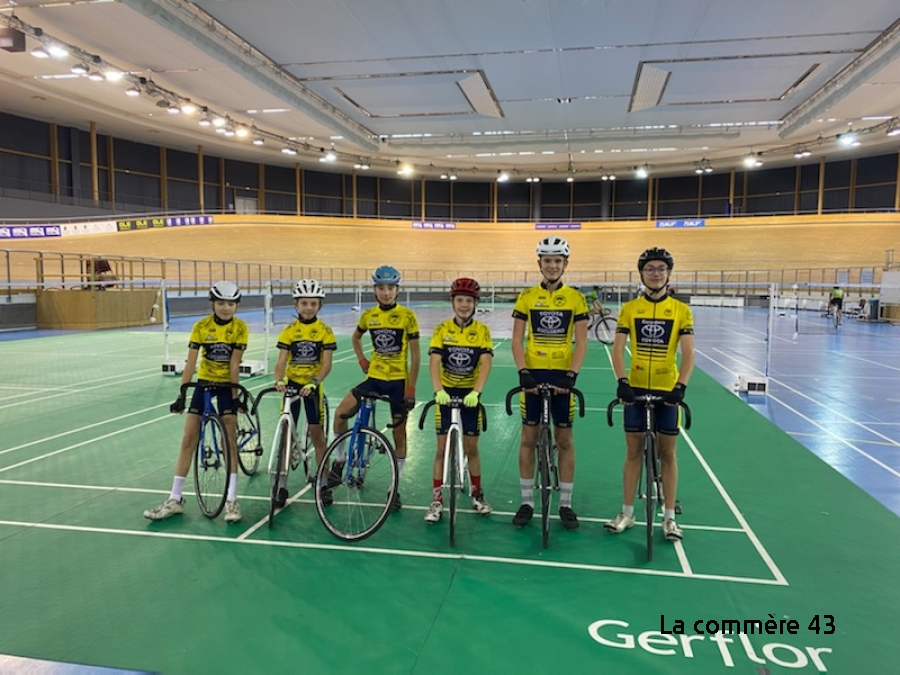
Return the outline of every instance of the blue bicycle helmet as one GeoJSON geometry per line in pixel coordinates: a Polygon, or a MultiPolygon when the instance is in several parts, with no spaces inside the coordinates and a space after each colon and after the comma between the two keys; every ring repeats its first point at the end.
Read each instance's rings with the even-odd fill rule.
{"type": "Polygon", "coordinates": [[[384,265],[377,268],[373,273],[371,278],[373,284],[386,284],[399,285],[402,280],[401,274],[393,266],[384,265]]]}

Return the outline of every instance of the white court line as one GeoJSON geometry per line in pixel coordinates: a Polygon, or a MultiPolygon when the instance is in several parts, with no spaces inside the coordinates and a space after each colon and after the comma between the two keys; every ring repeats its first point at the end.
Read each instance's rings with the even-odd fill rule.
{"type": "Polygon", "coordinates": [[[743,516],[710,467],[707,463],[686,431],[682,429],[682,434],[697,459],[700,463],[739,523],[759,555],[763,560],[775,578],[774,584],[789,586],[787,581],[743,516]]]}
{"type": "Polygon", "coordinates": [[[167,418],[168,416],[163,417],[159,417],[121,429],[72,445],[4,467],[0,468],[0,473],[24,466],[87,445],[134,430],[167,418]]]}
{"type": "MultiPolygon", "coordinates": [[[[116,492],[167,495],[171,493],[169,489],[139,488],[134,487],[84,484],[73,484],[53,482],[9,479],[0,479],[0,485],[55,488],[96,491],[107,493],[116,492]]],[[[744,529],[737,527],[702,525],[692,525],[686,524],[680,526],[685,530],[709,531],[739,534],[744,534],[744,529]]],[[[314,498],[303,498],[312,486],[308,486],[300,491],[285,503],[289,504],[296,503],[315,506],[314,498]]],[[[257,495],[239,494],[239,501],[269,501],[270,497],[266,495],[257,495]]],[[[579,516],[579,522],[606,523],[606,519],[579,516]]],[[[405,504],[402,509],[412,511],[426,511],[428,506],[410,505],[405,504]]],[[[514,516],[514,512],[494,510],[491,515],[505,518],[514,516]]],[[[474,515],[478,513],[473,509],[460,508],[457,512],[474,515]]],[[[636,527],[645,525],[645,521],[635,520],[636,527]]],[[[190,491],[185,491],[184,495],[189,497],[195,494],[190,491]]],[[[268,517],[259,520],[259,524],[267,523],[268,517]]],[[[558,520],[558,516],[550,515],[551,520],[558,520]]],[[[249,529],[258,529],[255,524],[249,529]]],[[[242,534],[239,539],[247,538],[242,534]]]]}
{"type": "MultiPolygon", "coordinates": [[[[852,443],[847,439],[821,425],[773,395],[769,394],[768,398],[780,404],[801,418],[823,431],[825,435],[832,437],[875,464],[900,479],[900,472],[877,459],[852,443]]],[[[897,446],[893,442],[892,445],[897,446]]]]}
{"type": "MultiPolygon", "coordinates": [[[[784,382],[774,378],[769,378],[786,389],[801,397],[806,399],[824,409],[836,417],[853,424],[872,434],[881,438],[886,442],[895,447],[900,447],[900,443],[878,432],[874,431],[862,423],[854,419],[810,396],[788,385],[784,382]]],[[[834,437],[841,438],[838,434],[831,433],[834,437]]],[[[814,422],[814,424],[820,428],[825,428],[814,422]]],[[[780,400],[776,400],[784,405],[780,400]]],[[[809,420],[806,416],[803,418],[809,420]]]]}
{"type": "Polygon", "coordinates": [[[842,358],[848,358],[860,361],[877,366],[881,369],[888,369],[893,370],[900,371],[900,367],[891,366],[886,364],[868,359],[848,353],[844,352],[841,355],[842,358]]]}
{"type": "MultiPolygon", "coordinates": [[[[42,391],[56,391],[59,393],[42,395],[42,401],[83,392],[110,386],[108,381],[113,380],[119,382],[123,377],[122,372],[117,374],[92,380],[88,380],[76,386],[62,385],[54,385],[42,387],[42,391]],[[81,386],[94,382],[100,382],[95,386],[81,386]]],[[[0,410],[11,408],[23,405],[34,405],[33,399],[26,400],[8,404],[0,405],[0,410]]],[[[154,370],[151,374],[140,376],[133,376],[129,375],[129,381],[145,379],[160,375],[158,371],[154,370]]],[[[6,400],[28,396],[34,396],[33,392],[7,397],[6,400]]]]}
{"type": "Polygon", "coordinates": [[[334,544],[322,544],[299,542],[271,541],[254,539],[239,540],[235,538],[203,535],[193,535],[145,530],[141,531],[111,528],[102,528],[70,525],[0,520],[0,526],[20,527],[34,529],[85,532],[95,534],[126,535],[190,541],[204,541],[256,546],[362,553],[419,558],[458,560],[549,568],[630,574],[716,581],[762,585],[787,585],[776,580],[694,573],[689,575],[675,571],[562,562],[505,557],[392,549],[334,544]]]}

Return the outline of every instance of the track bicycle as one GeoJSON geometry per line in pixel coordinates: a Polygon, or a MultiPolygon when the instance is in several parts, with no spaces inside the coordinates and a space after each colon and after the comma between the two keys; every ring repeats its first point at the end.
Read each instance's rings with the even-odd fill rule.
{"type": "MultiPolygon", "coordinates": [[[[270,493],[269,527],[272,527],[276,511],[284,507],[288,498],[288,478],[290,471],[295,471],[302,465],[306,483],[315,482],[316,468],[315,450],[303,402],[305,398],[295,386],[281,392],[275,387],[269,387],[259,392],[252,407],[252,413],[258,416],[258,407],[263,397],[273,392],[283,393],[281,404],[281,409],[272,443],[272,451],[269,458],[268,473],[272,481],[270,493]],[[301,403],[298,419],[300,426],[299,435],[291,410],[292,405],[297,402],[301,403]]],[[[323,420],[323,429],[327,435],[330,415],[327,398],[322,395],[322,408],[318,417],[323,420]]],[[[318,397],[318,392],[314,391],[309,395],[318,397]]]]}
{"type": "Polygon", "coordinates": [[[617,319],[609,310],[604,309],[592,315],[587,328],[589,335],[593,335],[601,343],[609,345],[613,343],[616,331],[617,319]]]}
{"type": "MultiPolygon", "coordinates": [[[[539,383],[536,388],[541,400],[541,414],[536,447],[537,461],[536,466],[535,487],[540,490],[541,502],[542,546],[547,549],[549,538],[549,524],[551,491],[558,488],[558,468],[556,464],[556,447],[551,430],[551,417],[550,410],[551,398],[556,390],[555,386],[545,383],[539,383]]],[[[523,391],[522,387],[515,387],[506,394],[506,411],[509,416],[513,414],[511,402],[514,395],[523,391]]],[[[579,406],[579,416],[584,417],[585,412],[583,395],[578,389],[572,388],[568,391],[577,398],[579,406]]]]}
{"type": "MultiPolygon", "coordinates": [[[[464,449],[462,419],[463,397],[451,396],[450,401],[447,406],[450,410],[450,422],[447,432],[444,447],[443,472],[442,488],[448,490],[449,530],[449,538],[451,546],[455,544],[455,524],[457,508],[457,496],[463,494],[468,494],[468,473],[467,460],[464,449]]],[[[483,406],[480,402],[476,409],[480,419],[482,432],[487,430],[487,415],[483,406]]],[[[437,404],[432,400],[424,406],[419,419],[419,429],[423,431],[427,411],[437,404]]]]}
{"type": "MultiPolygon", "coordinates": [[[[643,460],[641,473],[638,478],[637,494],[644,501],[646,528],[647,560],[652,562],[653,552],[653,533],[658,509],[664,506],[664,497],[657,442],[656,404],[664,401],[663,396],[652,394],[636,395],[634,401],[623,405],[643,404],[645,419],[645,430],[642,436],[642,446],[643,460]],[[644,493],[639,494],[642,482],[644,486],[644,493]]],[[[682,427],[687,430],[691,425],[691,412],[687,404],[682,401],[677,404],[683,412],[682,427]]],[[[607,405],[607,420],[609,427],[613,426],[613,409],[622,402],[618,399],[614,399],[607,405]]],[[[680,504],[675,510],[680,514],[680,504]]]]}
{"type": "Polygon", "coordinates": [[[230,444],[223,421],[212,402],[213,392],[224,387],[240,390],[235,402],[238,408],[245,407],[252,395],[240,384],[224,384],[204,382],[189,382],[181,385],[180,398],[184,402],[189,388],[200,388],[203,393],[203,403],[197,447],[193,462],[195,491],[201,511],[209,518],[216,518],[224,507],[227,496],[228,480],[233,468],[230,444]]]}
{"type": "MultiPolygon", "coordinates": [[[[370,536],[381,527],[387,518],[398,489],[397,464],[393,447],[384,434],[375,427],[375,401],[392,402],[391,398],[383,395],[352,390],[359,402],[358,408],[344,415],[345,420],[356,416],[353,426],[331,441],[317,472],[316,485],[316,508],[322,523],[331,534],[344,541],[359,541],[370,536]]],[[[394,424],[389,424],[388,429],[406,422],[406,417],[394,424]]]]}
{"type": "Polygon", "coordinates": [[[256,473],[264,451],[262,445],[260,418],[254,409],[241,407],[237,411],[236,441],[238,452],[238,463],[243,473],[249,477],[256,473]]]}

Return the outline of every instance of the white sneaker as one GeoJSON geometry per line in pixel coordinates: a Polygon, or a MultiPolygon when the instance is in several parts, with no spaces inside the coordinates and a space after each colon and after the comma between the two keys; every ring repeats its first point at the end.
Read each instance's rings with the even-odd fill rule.
{"type": "Polygon", "coordinates": [[[233,501],[226,501],[225,508],[224,507],[225,514],[224,519],[226,523],[238,523],[242,519],[242,515],[239,501],[235,500],[233,501]]]}
{"type": "Polygon", "coordinates": [[[604,524],[606,530],[612,533],[620,533],[627,529],[632,527],[635,523],[634,516],[628,516],[621,511],[614,519],[604,524]]]}
{"type": "Polygon", "coordinates": [[[472,506],[475,511],[482,515],[486,515],[492,512],[492,507],[485,499],[483,492],[477,494],[473,494],[472,499],[472,506]]]}
{"type": "Polygon", "coordinates": [[[666,539],[670,541],[681,541],[683,537],[682,529],[677,524],[674,519],[668,519],[663,522],[663,532],[666,539]]]}
{"type": "Polygon", "coordinates": [[[443,508],[442,502],[438,501],[433,501],[427,511],[424,518],[426,522],[435,523],[441,519],[443,508]]]}
{"type": "Polygon", "coordinates": [[[173,515],[183,513],[184,509],[184,499],[176,500],[169,498],[161,505],[153,509],[145,510],[143,514],[145,518],[154,521],[158,521],[166,519],[173,515]]]}

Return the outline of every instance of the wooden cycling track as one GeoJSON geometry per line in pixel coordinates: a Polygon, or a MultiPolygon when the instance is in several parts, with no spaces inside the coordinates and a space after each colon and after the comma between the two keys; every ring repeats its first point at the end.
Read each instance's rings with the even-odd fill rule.
{"type": "MultiPolygon", "coordinates": [[[[91,333],[12,335],[0,344],[4,375],[0,388],[0,565],[5,612],[0,613],[0,654],[166,673],[259,672],[300,669],[315,672],[434,673],[475,666],[515,672],[608,670],[621,673],[818,672],[880,672],[895,662],[889,634],[900,598],[892,579],[898,559],[900,520],[701,371],[689,386],[695,427],[680,440],[681,494],[686,503],[684,545],[658,544],[656,560],[647,564],[640,527],[613,538],[601,526],[619,507],[622,430],[606,428],[602,407],[615,393],[607,349],[593,342],[579,382],[591,409],[576,425],[578,473],[574,505],[581,518],[581,529],[567,533],[555,523],[546,552],[535,524],[518,531],[509,523],[519,499],[516,475],[518,424],[497,405],[516,377],[502,326],[509,322],[506,310],[496,310],[497,362],[483,398],[489,405],[489,429],[482,441],[485,488],[497,511],[487,518],[461,513],[456,548],[449,548],[445,524],[427,526],[422,519],[429,498],[433,434],[410,430],[410,452],[401,488],[406,507],[365,543],[347,547],[326,533],[298,480],[293,486],[296,498],[268,530],[265,476],[241,481],[244,521],[235,527],[203,518],[189,495],[185,515],[160,523],[147,523],[140,512],[166,497],[182,421],[166,412],[177,382],[159,374],[161,338],[158,328],[91,333]],[[691,632],[695,620],[758,619],[798,620],[798,635],[709,636],[691,632]],[[814,615],[834,617],[835,634],[816,634],[807,628],[814,615]],[[685,621],[689,635],[639,635],[674,626],[685,621]]],[[[327,390],[335,398],[360,378],[344,333],[327,390]]],[[[727,319],[722,343],[699,345],[709,354],[736,345],[727,319]]],[[[328,307],[327,319],[337,326],[349,308],[328,307]]],[[[270,382],[261,376],[244,382],[257,391],[270,382]]],[[[419,308],[425,332],[435,319],[419,308]]],[[[418,391],[430,391],[423,373],[418,391]]],[[[258,339],[249,357],[260,358],[258,339]]]]}
{"type": "MultiPolygon", "coordinates": [[[[533,250],[539,238],[554,231],[536,231],[533,223],[459,223],[456,230],[433,231],[413,230],[408,221],[379,221],[298,217],[216,216],[217,225],[143,230],[99,235],[84,235],[41,240],[7,240],[2,243],[7,249],[111,255],[138,256],[188,260],[243,261],[365,269],[389,263],[403,270],[461,270],[471,275],[488,270],[535,271],[533,250]]],[[[652,222],[585,223],[580,230],[558,231],[572,244],[571,272],[590,273],[609,270],[632,270],[637,255],[648,246],[664,246],[676,256],[676,277],[679,270],[766,270],[792,268],[881,267],[886,251],[895,247],[898,218],[893,214],[866,214],[849,216],[819,216],[710,219],[704,228],[656,228],[652,222]]],[[[18,280],[33,279],[33,262],[22,259],[12,275],[18,280]]]]}

